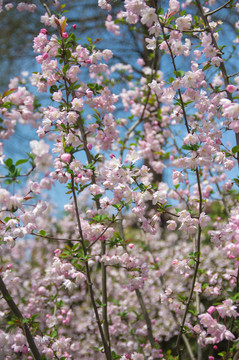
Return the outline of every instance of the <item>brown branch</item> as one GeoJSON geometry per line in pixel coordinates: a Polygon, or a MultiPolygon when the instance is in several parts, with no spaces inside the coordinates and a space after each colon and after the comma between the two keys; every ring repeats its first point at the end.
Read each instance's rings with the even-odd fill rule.
{"type": "Polygon", "coordinates": [[[14,314],[21,324],[21,327],[25,335],[30,349],[35,359],[36,360],[42,360],[42,358],[37,348],[33,337],[25,320],[18,307],[11,296],[7,289],[3,280],[1,276],[0,277],[0,290],[2,293],[3,297],[7,303],[13,314],[14,314]]]}
{"type": "Polygon", "coordinates": [[[209,12],[205,13],[206,18],[207,17],[219,11],[224,8],[230,3],[234,0],[228,0],[226,3],[216,9],[209,12]]]}
{"type": "MultiPolygon", "coordinates": [[[[94,293],[93,286],[91,279],[90,271],[88,261],[86,258],[85,262],[86,274],[87,278],[87,282],[90,294],[91,301],[94,311],[96,319],[96,320],[99,330],[103,344],[106,357],[107,360],[112,360],[110,348],[107,342],[102,326],[98,311],[97,305],[96,305],[94,293]]],[[[76,215],[78,230],[81,238],[81,242],[85,258],[86,256],[87,258],[87,249],[84,241],[79,212],[76,195],[74,185],[74,178],[72,174],[71,176],[71,183],[72,187],[73,199],[76,215]]]]}
{"type": "Polygon", "coordinates": [[[239,72],[236,72],[236,73],[229,75],[227,75],[227,78],[233,77],[239,75],[239,72]]]}
{"type": "MultiPolygon", "coordinates": [[[[107,308],[108,310],[107,302],[108,304],[107,291],[107,273],[106,266],[102,261],[101,264],[101,269],[102,291],[102,302],[104,306],[102,310],[103,318],[103,322],[104,334],[110,354],[111,354],[110,347],[109,324],[108,326],[108,313],[107,308]]],[[[94,159],[90,152],[90,151],[87,146],[87,138],[82,120],[80,113],[79,115],[79,126],[83,141],[85,153],[86,153],[88,163],[92,163],[94,159]]],[[[105,242],[101,242],[101,256],[105,255],[106,247],[105,242]]],[[[92,181],[93,184],[97,184],[96,183],[95,173],[93,169],[93,173],[91,177],[92,181]]],[[[100,208],[100,203],[98,198],[95,202],[96,204],[97,210],[101,209],[100,208]]]]}
{"type": "Polygon", "coordinates": [[[20,174],[15,177],[14,177],[10,175],[8,176],[9,175],[4,176],[0,176],[0,179],[13,178],[24,177],[28,176],[32,173],[36,166],[34,164],[31,169],[26,173],[24,174],[20,174]]]}
{"type": "Polygon", "coordinates": [[[34,233],[27,234],[30,235],[36,236],[38,237],[45,238],[50,240],[61,241],[67,241],[80,242],[80,239],[63,238],[58,238],[46,235],[43,235],[39,234],[32,232],[34,233]]]}
{"type": "MultiPolygon", "coordinates": [[[[195,260],[195,266],[190,290],[186,304],[182,321],[180,327],[179,333],[177,338],[176,345],[179,360],[182,360],[180,345],[181,340],[183,333],[186,319],[193,296],[195,283],[197,278],[200,261],[201,234],[201,227],[199,223],[198,228],[198,234],[196,244],[196,252],[197,254],[195,260]]],[[[200,169],[196,168],[196,174],[198,187],[199,197],[199,218],[202,211],[202,207],[203,201],[201,188],[199,170],[200,169]]],[[[190,133],[190,129],[188,123],[187,116],[184,104],[182,97],[181,90],[178,88],[178,92],[184,119],[185,125],[188,133],[190,133]]],[[[164,39],[168,47],[171,57],[174,70],[177,71],[177,68],[174,60],[174,56],[170,45],[166,37],[164,30],[163,24],[160,23],[164,39]]],[[[198,357],[201,358],[201,350],[199,345],[198,348],[198,357]]]]}

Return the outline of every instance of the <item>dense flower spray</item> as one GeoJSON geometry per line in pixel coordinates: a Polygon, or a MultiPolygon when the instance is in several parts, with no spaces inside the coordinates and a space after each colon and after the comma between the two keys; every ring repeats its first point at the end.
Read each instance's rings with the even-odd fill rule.
{"type": "MultiPolygon", "coordinates": [[[[105,28],[119,38],[127,24],[134,37],[143,33],[144,58],[135,58],[130,64],[115,62],[112,50],[98,48],[99,39],[89,39],[85,45],[76,36],[77,24],[71,25],[64,11],[64,5],[55,0],[51,5],[40,1],[42,30],[34,38],[33,47],[40,70],[29,77],[20,76],[10,80],[9,87],[0,98],[1,125],[0,134],[1,185],[0,194],[1,267],[0,272],[1,310],[0,351],[6,359],[105,359],[110,360],[179,359],[232,359],[237,352],[237,329],[239,281],[238,272],[239,238],[238,176],[231,180],[228,171],[236,172],[239,154],[239,112],[238,97],[239,75],[228,73],[225,57],[233,57],[219,46],[220,28],[224,24],[217,18],[221,11],[239,11],[239,6],[230,1],[216,8],[213,0],[207,3],[171,0],[160,8],[156,1],[126,0],[117,8],[113,1],[99,0],[97,5],[106,12],[105,28]],[[38,135],[28,143],[30,151],[24,159],[13,160],[5,155],[4,144],[14,134],[16,126],[30,124],[38,135]],[[65,216],[54,217],[53,206],[46,198],[56,183],[60,183],[70,200],[64,206],[65,216]],[[35,96],[30,90],[29,81],[39,94],[45,93],[49,99],[44,107],[39,105],[35,96]],[[225,144],[224,133],[230,133],[237,145],[225,144]],[[167,62],[169,71],[159,64],[164,58],[167,62]]],[[[35,12],[36,4],[21,2],[16,7],[18,11],[35,12]]],[[[13,3],[1,1],[0,11],[15,11],[13,3]]],[[[239,41],[235,37],[233,49],[239,41]]]]}

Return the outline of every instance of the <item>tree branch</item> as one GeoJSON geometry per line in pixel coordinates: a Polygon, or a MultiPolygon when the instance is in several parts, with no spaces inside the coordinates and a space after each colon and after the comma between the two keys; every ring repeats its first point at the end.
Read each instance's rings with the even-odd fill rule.
{"type": "Polygon", "coordinates": [[[42,360],[42,358],[37,348],[33,337],[26,322],[23,320],[25,320],[18,307],[11,296],[7,289],[3,280],[1,276],[0,277],[0,290],[4,298],[12,312],[20,322],[21,324],[22,329],[25,335],[30,349],[35,359],[36,360],[42,360]]]}

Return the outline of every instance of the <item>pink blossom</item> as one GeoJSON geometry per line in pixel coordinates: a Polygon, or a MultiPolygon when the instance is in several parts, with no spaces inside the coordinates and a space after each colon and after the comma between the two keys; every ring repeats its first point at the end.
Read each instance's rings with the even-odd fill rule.
{"type": "Polygon", "coordinates": [[[226,299],[225,302],[224,300],[222,305],[215,306],[218,312],[222,318],[227,317],[232,317],[232,315],[235,319],[239,315],[237,311],[236,312],[237,306],[233,305],[233,301],[230,299],[226,299]]]}
{"type": "Polygon", "coordinates": [[[40,30],[40,33],[43,34],[47,34],[47,30],[44,28],[40,30]]]}
{"type": "Polygon", "coordinates": [[[12,3],[8,3],[5,5],[5,9],[8,11],[13,8],[13,4],[12,3]]]}
{"type": "Polygon", "coordinates": [[[71,102],[72,104],[72,108],[77,111],[82,111],[83,107],[83,99],[80,99],[76,98],[71,102]]]}
{"type": "Polygon", "coordinates": [[[205,227],[209,224],[210,220],[210,217],[209,216],[204,213],[206,212],[203,212],[200,214],[199,223],[201,227],[205,227]]]}
{"type": "Polygon", "coordinates": [[[168,226],[167,224],[167,229],[173,231],[175,230],[177,226],[176,222],[172,220],[168,220],[167,222],[168,226]]]}
{"type": "Polygon", "coordinates": [[[62,97],[63,95],[61,90],[57,90],[59,91],[53,93],[53,97],[52,95],[54,101],[60,102],[62,99],[62,97]]]}
{"type": "Polygon", "coordinates": [[[67,153],[65,153],[60,156],[62,157],[60,157],[63,162],[69,163],[71,160],[71,154],[67,153]]]}
{"type": "Polygon", "coordinates": [[[231,93],[235,92],[237,89],[234,85],[230,84],[229,84],[226,88],[227,91],[231,93]]]}
{"type": "Polygon", "coordinates": [[[189,14],[190,15],[185,15],[181,17],[177,18],[176,23],[177,28],[180,30],[190,29],[192,20],[192,16],[189,14]]]}
{"type": "Polygon", "coordinates": [[[68,36],[69,36],[67,32],[63,32],[62,35],[63,38],[68,38],[68,36]]]}
{"type": "Polygon", "coordinates": [[[112,21],[112,16],[110,15],[108,15],[106,21],[105,20],[105,25],[108,31],[113,33],[114,35],[119,36],[120,34],[120,28],[118,24],[115,24],[113,20],[112,21]]]}
{"type": "Polygon", "coordinates": [[[151,38],[153,39],[147,38],[145,40],[148,44],[146,46],[147,49],[150,50],[155,50],[156,46],[156,39],[155,37],[151,38]]]}
{"type": "Polygon", "coordinates": [[[215,306],[210,306],[207,311],[210,315],[211,314],[215,312],[216,308],[215,306]]]}

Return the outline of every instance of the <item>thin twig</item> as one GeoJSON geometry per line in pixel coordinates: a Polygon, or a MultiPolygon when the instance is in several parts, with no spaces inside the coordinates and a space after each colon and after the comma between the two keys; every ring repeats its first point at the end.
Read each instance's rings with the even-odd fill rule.
{"type": "Polygon", "coordinates": [[[173,31],[177,31],[183,33],[196,33],[205,32],[205,29],[194,29],[180,30],[176,28],[173,28],[169,26],[164,24],[164,28],[166,28],[173,31]]]}
{"type": "MultiPolygon", "coordinates": [[[[103,325],[105,338],[107,342],[107,344],[109,348],[110,349],[110,338],[109,334],[108,315],[108,310],[107,312],[108,307],[107,286],[107,273],[106,266],[102,261],[101,264],[101,268],[102,290],[102,302],[104,306],[102,310],[103,318],[103,325]]],[[[78,121],[81,134],[83,140],[84,148],[87,158],[88,163],[92,163],[94,159],[89,150],[87,145],[87,138],[82,120],[80,113],[79,116],[78,121]]],[[[105,242],[101,242],[101,256],[105,255],[106,247],[105,242]]],[[[92,182],[93,184],[97,184],[96,183],[95,173],[93,169],[92,177],[91,175],[92,182]]],[[[100,204],[99,199],[96,199],[95,203],[98,211],[100,208],[100,204]]]]}
{"type": "Polygon", "coordinates": [[[53,16],[52,15],[50,10],[46,3],[42,0],[40,0],[40,1],[42,5],[45,9],[49,17],[53,16]]]}
{"type": "Polygon", "coordinates": [[[116,218],[123,208],[123,205],[118,211],[115,216],[115,219],[110,222],[99,236],[91,243],[89,245],[87,248],[87,251],[101,238],[110,226],[114,223],[116,218]]]}
{"type": "Polygon", "coordinates": [[[0,179],[13,178],[24,177],[28,176],[32,173],[36,166],[34,164],[31,169],[26,173],[24,174],[20,174],[15,177],[11,176],[12,175],[0,176],[0,179]]]}
{"type": "Polygon", "coordinates": [[[239,72],[236,72],[236,73],[229,75],[227,75],[227,78],[233,77],[239,75],[239,72]]]}
{"type": "MultiPolygon", "coordinates": [[[[123,141],[123,144],[125,145],[127,142],[131,134],[141,122],[143,122],[146,109],[147,105],[148,105],[149,99],[151,93],[151,89],[148,85],[148,90],[144,106],[141,115],[137,121],[131,126],[127,132],[123,141]]],[[[152,61],[151,74],[149,83],[151,83],[154,77],[155,73],[153,70],[154,64],[152,61]]],[[[123,145],[120,155],[122,159],[123,156],[124,148],[124,147],[123,145]]],[[[156,60],[156,55],[155,57],[155,62],[156,60]]]]}
{"type": "Polygon", "coordinates": [[[61,241],[67,241],[80,242],[80,239],[63,238],[58,238],[46,235],[43,235],[36,233],[33,232],[27,235],[32,235],[38,237],[45,238],[50,240],[61,241]]]}
{"type": "MultiPolygon", "coordinates": [[[[186,317],[188,313],[191,302],[193,297],[194,289],[198,273],[198,270],[200,262],[200,258],[201,236],[201,227],[199,223],[198,228],[198,234],[196,244],[196,251],[195,266],[191,286],[186,305],[184,312],[182,321],[180,327],[179,333],[177,338],[176,345],[179,360],[182,360],[180,345],[181,339],[183,334],[186,317]]],[[[202,211],[202,207],[203,201],[200,180],[199,170],[200,169],[196,168],[196,174],[198,187],[199,197],[199,218],[202,211]]],[[[190,129],[188,123],[187,116],[182,96],[180,88],[178,92],[182,110],[183,112],[184,122],[188,133],[190,133],[190,129]]],[[[177,68],[174,60],[174,56],[170,45],[167,39],[165,34],[163,25],[160,23],[164,39],[168,47],[171,57],[174,70],[177,71],[177,68]]],[[[198,355],[201,356],[200,345],[198,348],[198,355]]]]}
{"type": "MultiPolygon", "coordinates": [[[[90,271],[88,261],[86,258],[85,263],[86,273],[88,286],[90,294],[91,301],[94,311],[96,319],[100,333],[104,348],[107,360],[112,360],[111,353],[111,352],[104,334],[96,303],[93,289],[93,285],[91,279],[90,271]]],[[[80,235],[82,247],[83,248],[84,256],[87,256],[87,249],[84,241],[80,218],[76,195],[74,185],[74,178],[72,174],[71,176],[71,183],[72,187],[73,199],[76,215],[78,230],[80,235]]]]}
{"type": "Polygon", "coordinates": [[[224,8],[230,3],[234,0],[228,0],[226,3],[216,9],[209,12],[206,12],[205,15],[207,17],[219,11],[224,8]]]}

